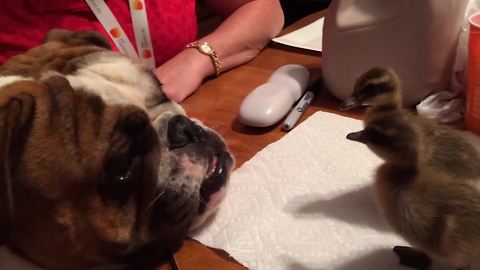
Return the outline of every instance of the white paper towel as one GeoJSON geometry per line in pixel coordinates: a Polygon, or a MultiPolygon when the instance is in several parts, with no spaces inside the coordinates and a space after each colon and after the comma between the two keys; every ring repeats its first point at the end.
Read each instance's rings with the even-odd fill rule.
{"type": "Polygon", "coordinates": [[[289,46],[321,52],[323,43],[323,36],[324,18],[322,17],[314,22],[297,30],[290,33],[277,38],[274,38],[273,41],[284,44],[289,46]]]}
{"type": "Polygon", "coordinates": [[[377,212],[372,191],[372,179],[375,169],[382,161],[362,144],[344,139],[347,133],[363,129],[361,121],[332,114],[320,112],[312,116],[280,140],[266,147],[232,174],[230,193],[215,218],[193,237],[204,244],[225,250],[250,269],[267,270],[401,270],[409,269],[398,265],[398,259],[391,249],[394,245],[405,245],[406,243],[390,231],[377,212]]]}

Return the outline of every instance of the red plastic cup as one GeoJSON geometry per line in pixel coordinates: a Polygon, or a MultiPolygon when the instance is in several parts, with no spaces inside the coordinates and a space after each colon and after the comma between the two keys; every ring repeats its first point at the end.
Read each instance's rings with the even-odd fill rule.
{"type": "Polygon", "coordinates": [[[469,35],[468,49],[467,94],[466,123],[467,128],[476,133],[480,134],[480,13],[475,13],[469,17],[470,30],[469,35]]]}

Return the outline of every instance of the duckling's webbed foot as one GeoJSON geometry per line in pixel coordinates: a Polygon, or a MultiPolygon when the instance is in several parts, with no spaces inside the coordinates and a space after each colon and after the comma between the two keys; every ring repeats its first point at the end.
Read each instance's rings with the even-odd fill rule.
{"type": "Polygon", "coordinates": [[[399,263],[402,265],[416,269],[421,270],[427,270],[431,268],[432,262],[431,258],[426,254],[422,252],[411,247],[399,246],[395,246],[392,250],[396,253],[400,260],[399,263]]]}

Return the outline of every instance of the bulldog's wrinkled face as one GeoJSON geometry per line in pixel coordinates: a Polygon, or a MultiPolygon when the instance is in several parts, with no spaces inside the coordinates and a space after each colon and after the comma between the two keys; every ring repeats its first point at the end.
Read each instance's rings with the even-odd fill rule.
{"type": "Polygon", "coordinates": [[[0,235],[8,246],[34,263],[48,269],[82,269],[139,259],[143,253],[160,259],[179,247],[189,230],[202,222],[217,207],[223,196],[233,163],[233,159],[221,137],[200,123],[187,117],[181,108],[164,97],[159,83],[148,70],[124,57],[90,44],[103,44],[96,38],[86,34],[91,40],[83,44],[76,33],[62,32],[44,45],[45,51],[40,47],[18,59],[13,59],[0,68],[0,186],[0,235]],[[26,58],[32,68],[23,66],[26,58]],[[51,66],[47,71],[37,66],[51,66]],[[58,64],[58,59],[63,57],[64,64],[58,64]]]}

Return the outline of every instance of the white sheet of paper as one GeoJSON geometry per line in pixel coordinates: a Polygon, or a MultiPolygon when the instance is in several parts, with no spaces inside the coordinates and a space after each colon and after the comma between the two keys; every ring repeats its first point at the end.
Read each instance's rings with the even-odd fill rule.
{"type": "MultiPolygon", "coordinates": [[[[399,265],[397,257],[391,250],[393,246],[406,244],[403,240],[391,232],[378,213],[372,192],[373,175],[376,168],[382,161],[363,145],[344,139],[347,133],[363,129],[361,121],[328,113],[317,112],[280,140],[266,147],[233,173],[231,181],[231,189],[215,218],[200,231],[192,236],[208,246],[224,249],[240,262],[250,269],[261,270],[403,270],[409,269],[399,265]]],[[[480,138],[470,134],[470,138],[480,147],[480,138]]]]}
{"type": "Polygon", "coordinates": [[[299,48],[322,52],[322,42],[324,22],[324,18],[322,18],[308,25],[290,33],[277,38],[274,38],[273,41],[283,44],[299,48]]]}

